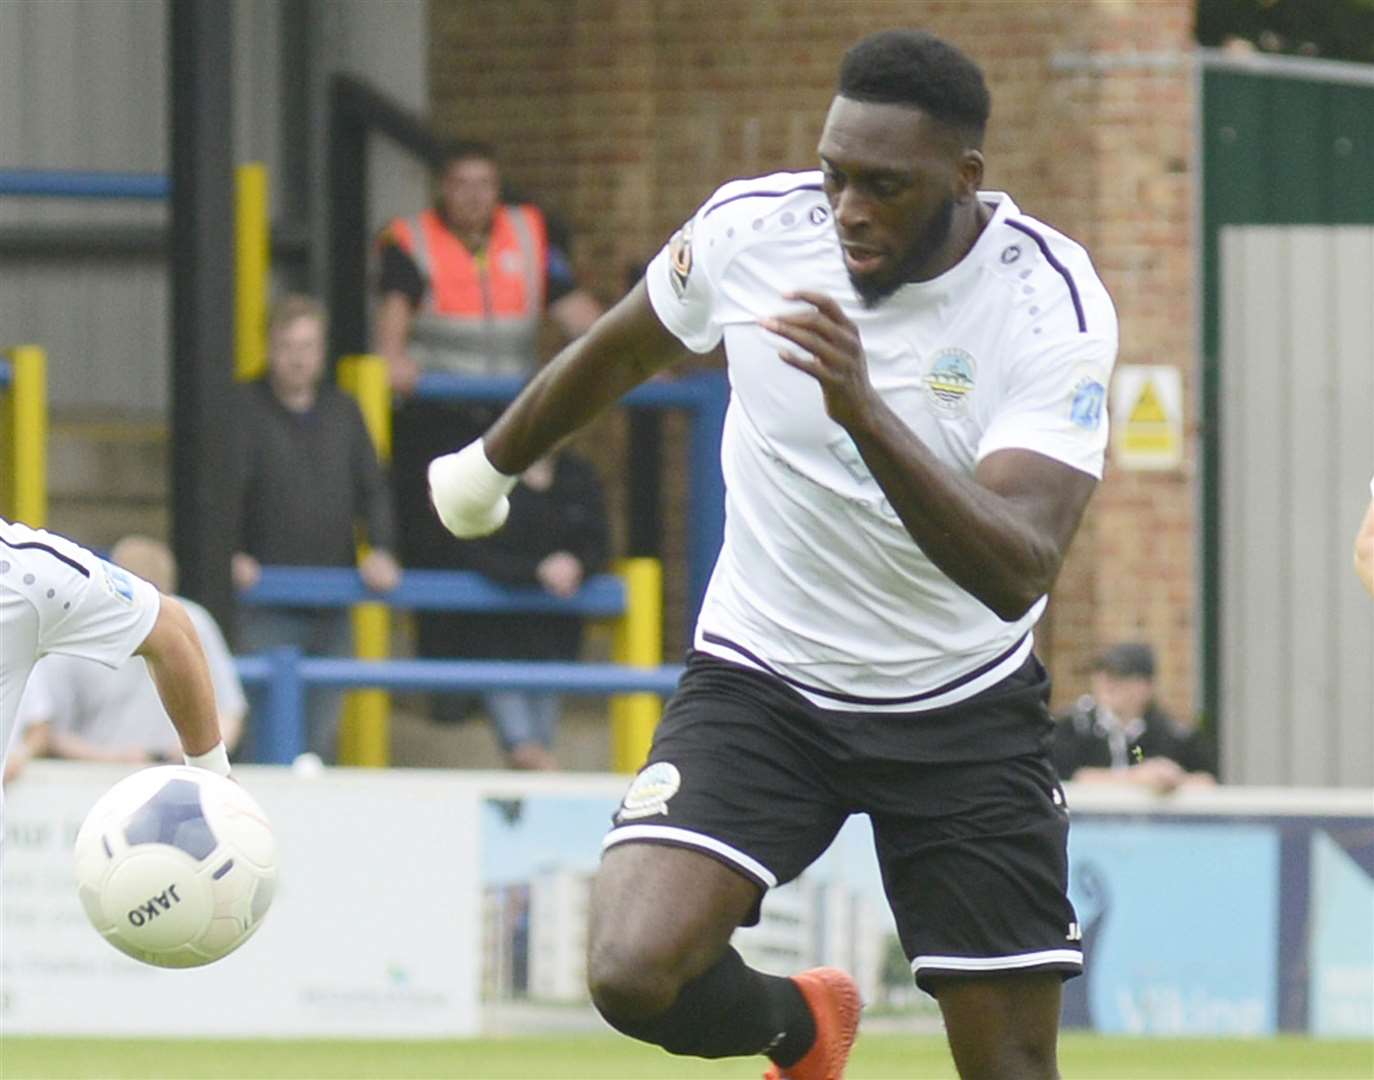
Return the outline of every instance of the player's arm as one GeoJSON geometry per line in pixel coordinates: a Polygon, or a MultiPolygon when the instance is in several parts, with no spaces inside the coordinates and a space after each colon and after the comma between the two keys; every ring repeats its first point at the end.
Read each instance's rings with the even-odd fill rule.
{"type": "Polygon", "coordinates": [[[219,723],[213,682],[199,637],[185,608],[174,598],[163,594],[160,598],[160,608],[152,629],[136,651],[145,659],[163,704],[177,731],[188,762],[227,775],[229,766],[219,723]]]}
{"type": "Polygon", "coordinates": [[[1367,590],[1374,596],[1374,500],[1371,500],[1355,539],[1353,554],[1355,571],[1367,590]]]}
{"type": "Polygon", "coordinates": [[[446,527],[458,537],[476,537],[496,530],[504,521],[508,506],[506,497],[519,474],[629,391],[664,368],[692,354],[657,318],[642,281],[591,326],[587,333],[569,344],[529,383],[483,438],[458,452],[437,459],[429,468],[431,498],[446,527]]]}
{"type": "Polygon", "coordinates": [[[761,320],[764,326],[805,351],[784,350],[780,355],[786,363],[813,376],[820,385],[829,415],[849,433],[870,471],[916,544],[945,574],[1007,622],[1020,619],[1053,584],[1097,482],[1094,476],[1034,451],[1017,449],[996,450],[981,461],[972,477],[955,470],[940,461],[872,389],[858,332],[832,298],[806,291],[795,296],[813,307],[799,314],[761,320]]]}

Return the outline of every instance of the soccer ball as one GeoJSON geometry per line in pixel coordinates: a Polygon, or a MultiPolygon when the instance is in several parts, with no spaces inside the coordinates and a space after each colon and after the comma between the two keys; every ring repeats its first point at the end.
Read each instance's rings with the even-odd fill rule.
{"type": "Polygon", "coordinates": [[[276,879],[276,849],[271,827],[262,809],[239,784],[202,769],[183,766],[161,766],[141,770],[119,782],[95,803],[79,831],[73,852],[80,900],[93,926],[116,948],[139,961],[160,967],[181,968],[208,964],[232,952],[254,933],[271,903],[276,879]]]}

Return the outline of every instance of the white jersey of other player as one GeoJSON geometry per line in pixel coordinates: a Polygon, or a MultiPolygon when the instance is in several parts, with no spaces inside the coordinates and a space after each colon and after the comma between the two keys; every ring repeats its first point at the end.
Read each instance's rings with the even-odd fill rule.
{"type": "Polygon", "coordinates": [[[861,332],[871,382],[886,402],[941,461],[967,475],[994,450],[1029,449],[1100,478],[1107,439],[1105,392],[1117,351],[1117,319],[1110,299],[1082,247],[1025,214],[1003,193],[979,193],[993,216],[961,262],[931,281],[907,284],[871,308],[864,307],[848,279],[819,171],[730,182],[721,188],[655,258],[646,274],[650,301],[663,324],[692,350],[705,353],[724,340],[732,391],[721,448],[727,493],[725,538],[694,633],[698,650],[771,672],[824,708],[847,710],[919,711],[958,702],[1001,680],[1025,661],[1044,596],[1017,622],[1005,622],[931,563],[907,532],[845,431],[827,416],[817,382],[777,357],[790,344],[759,326],[756,320],[802,307],[782,297],[794,289],[812,290],[833,297],[861,332]]]}
{"type": "Polygon", "coordinates": [[[60,536],[0,519],[0,668],[0,767],[9,753],[15,730],[15,717],[27,677],[40,656],[59,653],[98,661],[109,667],[117,667],[144,642],[157,620],[161,599],[156,587],[60,536]]]}
{"type": "MultiPolygon", "coordinates": [[[[37,661],[20,702],[17,722],[21,731],[33,723],[49,722],[56,733],[77,736],[93,746],[112,749],[140,749],[179,762],[181,753],[180,739],[165,709],[145,660],[134,655],[113,669],[89,663],[75,656],[49,655],[37,661]]],[[[197,602],[178,596],[202,644],[214,690],[217,709],[221,718],[241,716],[247,709],[247,703],[230,648],[213,616],[197,602]]]]}

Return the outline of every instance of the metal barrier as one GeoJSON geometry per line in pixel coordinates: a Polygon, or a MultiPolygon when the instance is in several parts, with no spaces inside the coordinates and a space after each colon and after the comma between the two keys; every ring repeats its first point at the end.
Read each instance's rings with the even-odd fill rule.
{"type": "Polygon", "coordinates": [[[623,693],[666,695],[673,690],[683,670],[680,665],[643,669],[608,663],[426,660],[374,661],[303,657],[297,648],[284,648],[236,659],[239,676],[246,684],[267,686],[268,696],[265,721],[257,733],[260,758],[266,763],[287,764],[305,749],[304,696],[307,686],[417,690],[476,691],[508,689],[592,695],[623,693]]]}
{"type": "MultiPolygon", "coordinates": [[[[393,667],[426,677],[458,666],[460,672],[439,677],[467,679],[460,689],[561,689],[585,693],[616,693],[611,703],[611,761],[617,771],[632,772],[644,762],[662,706],[655,695],[673,680],[643,681],[647,673],[680,670],[661,667],[661,568],[655,559],[628,559],[618,563],[618,574],[593,575],[573,597],[558,598],[535,586],[505,586],[471,571],[407,570],[396,589],[383,595],[368,590],[355,568],[264,566],[258,584],[239,595],[242,605],[270,607],[332,607],[489,612],[570,614],[615,620],[614,664],[543,662],[388,661],[384,653],[346,662],[360,666],[344,670],[372,673],[366,681],[326,681],[323,685],[367,688],[361,692],[384,698],[393,667]],[[495,683],[481,681],[484,674],[496,677],[495,683]],[[601,690],[588,689],[589,677],[601,690]]],[[[290,760],[301,749],[300,690],[271,691],[258,738],[268,761],[290,760]]],[[[389,737],[385,708],[357,723],[349,753],[340,757],[351,764],[386,765],[389,737]]],[[[301,676],[275,670],[284,683],[301,676]]],[[[297,652],[289,664],[307,663],[297,652]]]]}
{"type": "Polygon", "coordinates": [[[127,199],[158,201],[168,198],[171,191],[170,179],[163,174],[62,170],[19,169],[0,169],[0,196],[62,198],[127,199]]]}

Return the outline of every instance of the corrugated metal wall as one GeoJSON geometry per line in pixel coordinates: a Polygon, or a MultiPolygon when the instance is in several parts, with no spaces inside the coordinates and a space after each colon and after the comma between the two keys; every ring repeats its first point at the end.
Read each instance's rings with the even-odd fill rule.
{"type": "MultiPolygon", "coordinates": [[[[50,396],[56,412],[104,412],[161,417],[167,409],[168,294],[164,259],[154,244],[168,218],[162,203],[72,201],[0,197],[0,343],[36,342],[50,352],[50,396]],[[36,227],[101,226],[127,238],[119,253],[44,252],[23,241],[36,227]]],[[[0,0],[0,167],[164,172],[168,161],[166,0],[103,0],[79,3],[0,0]]],[[[311,220],[298,223],[303,237],[322,239],[326,80],[338,69],[370,78],[411,108],[424,110],[427,100],[427,0],[234,0],[235,89],[232,130],[236,161],[266,161],[272,174],[275,214],[298,212],[311,220]],[[282,113],[283,79],[310,79],[305,130],[290,130],[282,113]],[[307,24],[311,56],[284,56],[283,22],[290,10],[307,24]],[[289,198],[283,186],[283,158],[298,153],[308,199],[289,198]]],[[[392,160],[387,147],[373,170],[375,219],[422,203],[426,190],[424,170],[412,162],[392,160]]],[[[324,279],[323,261],[316,255],[291,280],[307,287],[324,279]]]]}
{"type": "Polygon", "coordinates": [[[1223,778],[1229,782],[1374,785],[1374,609],[1352,576],[1350,547],[1374,466],[1374,279],[1370,251],[1374,212],[1374,66],[1205,51],[1202,58],[1202,218],[1200,226],[1203,313],[1202,650],[1206,712],[1220,727],[1223,778]]]}
{"type": "MultiPolygon", "coordinates": [[[[167,158],[165,127],[166,101],[165,8],[162,0],[109,0],[90,4],[0,3],[0,166],[163,172],[167,158]]],[[[50,353],[50,395],[55,403],[85,406],[107,403],[160,410],[166,405],[164,357],[169,336],[165,276],[159,260],[136,255],[122,257],[10,256],[0,243],[0,341],[41,343],[50,353]]],[[[0,230],[45,225],[164,226],[166,207],[156,203],[28,199],[0,198],[0,230]]]]}
{"type": "Polygon", "coordinates": [[[1221,344],[1222,732],[1227,780],[1256,784],[1374,785],[1374,603],[1359,585],[1351,566],[1352,540],[1366,505],[1374,466],[1374,228],[1352,226],[1226,227],[1221,236],[1221,344]]]}

